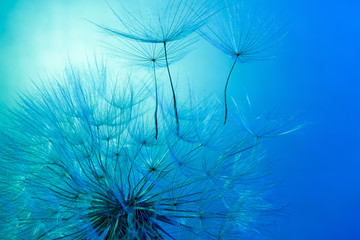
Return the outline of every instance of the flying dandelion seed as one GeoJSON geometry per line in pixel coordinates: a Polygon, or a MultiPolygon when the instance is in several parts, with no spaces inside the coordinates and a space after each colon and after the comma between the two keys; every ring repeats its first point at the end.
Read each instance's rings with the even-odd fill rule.
{"type": "Polygon", "coordinates": [[[197,31],[202,37],[224,53],[233,59],[234,61],[228,74],[224,90],[224,103],[225,107],[224,120],[224,124],[226,124],[228,112],[227,91],[230,78],[237,62],[243,63],[253,61],[259,61],[268,59],[274,57],[274,48],[279,41],[284,35],[283,29],[278,27],[276,18],[272,17],[265,17],[261,18],[258,14],[252,14],[246,10],[242,4],[235,3],[217,12],[212,16],[207,24],[202,28],[197,31]]]}
{"type": "MultiPolygon", "coordinates": [[[[177,131],[179,134],[179,122],[177,102],[173,80],[169,66],[170,44],[177,41],[182,41],[186,43],[181,47],[176,47],[179,49],[184,48],[192,42],[186,39],[205,24],[207,19],[214,13],[214,5],[205,0],[198,1],[182,0],[176,0],[174,1],[168,1],[168,4],[162,8],[157,8],[154,12],[148,13],[142,9],[148,9],[141,4],[136,11],[136,13],[131,12],[123,7],[121,13],[118,13],[111,8],[113,12],[116,16],[120,23],[120,29],[101,26],[100,27],[110,34],[119,37],[139,42],[146,43],[161,44],[164,52],[160,55],[164,57],[170,83],[173,99],[173,104],[177,126],[177,131]]],[[[158,3],[151,3],[157,7],[158,3]]]]}
{"type": "Polygon", "coordinates": [[[152,69],[151,70],[153,75],[155,92],[155,108],[154,112],[155,132],[155,138],[159,137],[158,136],[158,94],[158,87],[157,68],[161,68],[166,67],[174,62],[178,61],[186,55],[188,51],[187,47],[193,43],[196,40],[194,39],[174,41],[169,43],[167,48],[168,52],[166,57],[165,52],[163,47],[156,43],[140,42],[133,42],[126,39],[121,38],[117,38],[116,43],[112,44],[106,41],[106,46],[109,50],[109,53],[117,59],[127,59],[129,63],[138,65],[152,69]]]}
{"type": "Polygon", "coordinates": [[[147,94],[134,94],[140,90],[128,87],[126,91],[115,91],[107,81],[114,82],[103,67],[96,66],[97,71],[76,71],[73,67],[66,71],[66,81],[53,80],[51,85],[38,86],[34,94],[21,95],[16,108],[7,110],[7,120],[2,126],[0,133],[0,166],[1,176],[0,215],[6,220],[1,222],[0,234],[8,239],[194,239],[255,239],[266,231],[264,221],[269,223],[278,216],[275,205],[265,199],[266,193],[272,186],[267,176],[266,165],[261,154],[255,151],[251,133],[231,119],[225,127],[218,119],[222,116],[216,104],[197,104],[198,109],[188,109],[189,115],[188,124],[192,137],[180,136],[172,131],[172,121],[168,122],[166,110],[160,114],[162,137],[155,139],[153,128],[148,127],[152,113],[145,102],[147,94]]]}

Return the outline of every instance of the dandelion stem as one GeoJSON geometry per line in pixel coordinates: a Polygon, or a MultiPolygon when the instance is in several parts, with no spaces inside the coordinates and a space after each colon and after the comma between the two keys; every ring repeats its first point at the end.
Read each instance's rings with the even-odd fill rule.
{"type": "Polygon", "coordinates": [[[168,62],[167,53],[166,45],[166,41],[164,41],[164,48],[166,63],[168,73],[171,86],[173,97],[174,107],[176,122],[176,127],[177,135],[179,135],[179,120],[177,110],[177,106],[175,92],[174,88],[170,71],[168,62]]]}
{"type": "Polygon", "coordinates": [[[238,55],[237,55],[232,66],[227,78],[224,91],[224,101],[225,109],[224,120],[224,124],[226,124],[227,118],[227,114],[228,110],[227,105],[227,89],[230,77],[237,61],[238,57],[238,55]]]}
{"type": "Polygon", "coordinates": [[[154,81],[155,83],[155,94],[156,100],[155,111],[154,116],[155,114],[155,139],[157,139],[158,135],[158,120],[157,116],[158,110],[158,96],[157,81],[156,74],[155,63],[155,59],[153,62],[154,81]]]}

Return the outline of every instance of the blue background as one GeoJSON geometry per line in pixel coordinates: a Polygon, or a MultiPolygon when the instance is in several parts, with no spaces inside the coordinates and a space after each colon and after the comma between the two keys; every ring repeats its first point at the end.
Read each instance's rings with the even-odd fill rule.
{"type": "MultiPolygon", "coordinates": [[[[300,112],[309,124],[298,132],[276,139],[268,152],[269,157],[281,162],[279,174],[286,182],[277,190],[278,197],[289,203],[291,219],[282,225],[284,239],[360,239],[360,99],[359,95],[360,85],[359,63],[360,51],[360,19],[359,15],[360,1],[313,1],[257,0],[246,3],[256,8],[260,8],[267,12],[277,14],[285,21],[290,20],[287,37],[283,41],[277,58],[271,61],[238,65],[231,82],[229,93],[236,100],[241,101],[243,91],[247,92],[254,105],[259,109],[271,109],[291,115],[300,112]]],[[[10,104],[17,91],[26,89],[31,83],[31,78],[35,81],[46,73],[60,72],[70,59],[74,65],[86,61],[87,56],[99,51],[97,47],[102,36],[86,19],[104,24],[113,23],[115,20],[104,1],[66,0],[59,1],[39,0],[2,0],[0,4],[0,103],[10,104]]],[[[198,49],[184,59],[178,68],[189,72],[189,78],[193,77],[199,79],[192,85],[199,91],[222,93],[223,82],[210,80],[217,78],[224,79],[231,65],[231,60],[208,44],[202,43],[198,49]],[[196,65],[190,63],[197,61],[196,65]]]]}

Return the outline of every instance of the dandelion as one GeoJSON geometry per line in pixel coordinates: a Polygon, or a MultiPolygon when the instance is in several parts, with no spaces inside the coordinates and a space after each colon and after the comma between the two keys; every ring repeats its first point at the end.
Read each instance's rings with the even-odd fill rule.
{"type": "Polygon", "coordinates": [[[227,90],[230,78],[237,62],[243,63],[253,61],[258,61],[268,59],[274,57],[272,50],[280,38],[284,35],[282,30],[277,27],[276,17],[265,17],[262,19],[257,15],[246,12],[243,5],[238,4],[233,4],[219,11],[213,16],[211,17],[211,21],[201,29],[197,31],[202,37],[224,53],[233,59],[234,61],[228,74],[224,90],[224,103],[225,107],[224,120],[224,124],[226,124],[228,112],[227,94],[227,90]]]}
{"type": "MultiPolygon", "coordinates": [[[[16,108],[6,110],[7,119],[0,131],[0,176],[10,176],[6,178],[1,177],[0,214],[7,220],[1,222],[0,234],[8,239],[142,239],[222,239],[255,238],[264,232],[263,222],[269,216],[277,218],[275,205],[266,200],[266,192],[270,187],[262,157],[254,157],[251,136],[244,126],[232,125],[232,117],[227,126],[222,125],[215,131],[213,126],[218,126],[218,109],[212,104],[206,111],[188,110],[190,115],[199,117],[189,118],[195,128],[194,138],[185,138],[171,131],[171,123],[162,125],[163,137],[154,139],[147,125],[150,114],[144,94],[141,99],[127,101],[128,96],[136,96],[129,87],[127,93],[114,90],[103,82],[111,81],[105,70],[82,72],[72,68],[65,73],[65,81],[53,80],[51,86],[38,86],[33,94],[21,95],[16,108]],[[204,127],[204,118],[207,123],[204,127]]],[[[166,111],[162,120],[166,121],[166,111]]]]}
{"type": "MultiPolygon", "coordinates": [[[[148,9],[143,4],[136,10],[136,14],[129,11],[123,8],[124,11],[120,14],[117,13],[112,9],[120,23],[122,29],[118,29],[101,26],[100,27],[110,34],[119,37],[143,43],[161,44],[163,48],[163,53],[161,53],[165,59],[165,63],[167,70],[173,98],[173,105],[177,127],[177,131],[179,134],[179,120],[177,106],[177,101],[172,77],[169,66],[169,56],[168,58],[170,47],[167,45],[177,41],[182,41],[188,37],[204,25],[208,17],[212,15],[213,11],[206,1],[175,0],[177,1],[168,1],[168,4],[163,8],[157,9],[157,11],[146,14],[143,9],[148,9]]],[[[187,45],[191,44],[191,41],[187,41],[187,45]]],[[[152,2],[152,4],[157,5],[157,4],[152,2]]]]}

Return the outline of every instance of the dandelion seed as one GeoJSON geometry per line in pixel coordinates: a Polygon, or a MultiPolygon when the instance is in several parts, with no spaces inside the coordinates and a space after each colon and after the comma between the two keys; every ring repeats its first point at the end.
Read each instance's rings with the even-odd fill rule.
{"type": "Polygon", "coordinates": [[[161,44],[163,49],[163,55],[165,59],[165,63],[167,70],[173,98],[173,105],[177,127],[177,131],[179,134],[179,121],[176,95],[172,77],[169,66],[170,62],[169,56],[173,53],[168,51],[171,49],[170,44],[177,41],[183,41],[187,43],[182,47],[192,44],[192,41],[186,41],[184,40],[204,25],[208,17],[213,14],[213,10],[206,1],[175,0],[177,1],[169,1],[166,6],[148,14],[144,14],[143,6],[138,8],[135,14],[123,8],[123,13],[119,14],[112,9],[121,25],[122,29],[117,29],[101,26],[100,27],[110,34],[116,36],[139,42],[146,43],[161,44]]]}
{"type": "Polygon", "coordinates": [[[213,16],[210,19],[209,23],[197,31],[202,37],[234,60],[234,61],[228,74],[224,90],[224,103],[225,107],[224,120],[224,124],[226,124],[228,112],[227,91],[230,78],[237,62],[243,63],[253,61],[259,61],[275,57],[274,56],[272,51],[277,42],[283,37],[284,33],[280,27],[280,30],[277,26],[276,18],[272,17],[265,17],[262,19],[258,16],[249,13],[245,11],[243,6],[237,3],[229,6],[219,11],[213,16]]]}
{"type": "Polygon", "coordinates": [[[166,67],[168,62],[169,65],[181,59],[187,52],[186,48],[193,43],[194,39],[186,40],[186,42],[182,40],[171,42],[169,43],[168,50],[170,54],[168,54],[168,61],[166,64],[165,53],[164,48],[157,43],[137,42],[126,41],[125,39],[121,38],[117,38],[116,44],[106,44],[110,51],[112,55],[116,56],[117,58],[121,57],[121,59],[128,59],[132,63],[146,67],[150,68],[152,72],[154,81],[155,95],[155,108],[154,112],[155,132],[155,137],[157,140],[158,134],[158,94],[158,81],[156,72],[157,68],[161,68],[166,67]]]}

